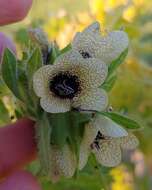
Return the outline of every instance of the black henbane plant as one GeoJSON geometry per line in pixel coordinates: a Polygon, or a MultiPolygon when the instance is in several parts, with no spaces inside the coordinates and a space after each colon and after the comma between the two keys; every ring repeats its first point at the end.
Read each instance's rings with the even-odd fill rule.
{"type": "Polygon", "coordinates": [[[123,31],[116,31],[110,32],[105,35],[101,34],[99,23],[95,22],[83,31],[76,34],[71,44],[60,50],[55,43],[49,43],[44,33],[40,29],[30,30],[29,32],[31,39],[30,45],[23,55],[22,60],[17,60],[13,53],[8,49],[5,50],[2,67],[2,73],[3,79],[16,98],[17,105],[16,108],[16,117],[28,116],[36,122],[35,126],[37,143],[40,161],[43,174],[49,176],[53,181],[57,181],[61,176],[72,177],[76,171],[83,169],[88,160],[88,156],[93,153],[100,164],[108,167],[115,166],[121,162],[121,149],[134,149],[138,144],[138,139],[132,134],[131,129],[138,129],[139,125],[134,121],[124,116],[109,110],[108,92],[111,90],[116,80],[116,75],[115,71],[120,64],[124,61],[128,51],[128,35],[123,31]]]}

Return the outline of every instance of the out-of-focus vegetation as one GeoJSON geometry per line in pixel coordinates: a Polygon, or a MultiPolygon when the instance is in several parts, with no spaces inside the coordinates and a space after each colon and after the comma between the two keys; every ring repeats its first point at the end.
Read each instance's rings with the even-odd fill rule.
{"type": "MultiPolygon", "coordinates": [[[[58,0],[54,1],[48,0],[35,0],[33,6],[29,15],[23,22],[3,27],[0,30],[12,36],[17,45],[19,56],[21,56],[21,48],[24,48],[28,42],[27,28],[36,27],[42,27],[48,35],[49,39],[53,41],[55,40],[61,48],[65,46],[69,43],[76,32],[81,30],[93,21],[98,20],[101,24],[102,30],[123,29],[128,33],[130,40],[129,54],[126,60],[126,63],[122,65],[118,71],[118,80],[110,95],[110,103],[113,108],[127,114],[137,120],[144,128],[136,133],[140,140],[140,146],[138,151],[132,152],[131,156],[124,154],[124,164],[116,168],[110,169],[101,168],[101,170],[87,168],[79,175],[81,176],[68,180],[63,180],[57,184],[51,184],[51,182],[40,178],[41,181],[45,190],[56,190],[60,189],[67,190],[84,190],[82,189],[93,190],[109,189],[116,190],[131,190],[135,189],[140,190],[148,190],[152,189],[152,133],[152,13],[151,9],[152,5],[152,1],[148,0],[82,0],[58,0]]],[[[10,122],[10,116],[12,115],[14,104],[12,99],[6,97],[6,93],[9,94],[9,92],[0,80],[0,87],[1,91],[0,96],[0,116],[1,114],[0,125],[10,122]]],[[[35,174],[37,169],[37,164],[34,163],[27,168],[35,174]]]]}

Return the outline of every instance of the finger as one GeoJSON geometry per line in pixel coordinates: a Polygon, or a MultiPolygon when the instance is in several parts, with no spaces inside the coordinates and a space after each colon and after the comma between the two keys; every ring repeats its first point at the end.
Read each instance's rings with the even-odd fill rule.
{"type": "Polygon", "coordinates": [[[26,118],[25,118],[18,120],[16,123],[8,125],[8,126],[0,128],[0,177],[3,177],[7,175],[18,168],[22,167],[29,162],[36,158],[36,147],[34,126],[34,122],[26,118]]]}
{"type": "Polygon", "coordinates": [[[28,13],[30,8],[31,8],[32,2],[32,0],[0,0],[0,25],[5,25],[20,21],[24,19],[28,13]]]}
{"type": "Polygon", "coordinates": [[[0,190],[42,190],[39,183],[37,182],[36,178],[29,173],[30,172],[22,171],[17,171],[15,172],[0,184],[0,190]]]}

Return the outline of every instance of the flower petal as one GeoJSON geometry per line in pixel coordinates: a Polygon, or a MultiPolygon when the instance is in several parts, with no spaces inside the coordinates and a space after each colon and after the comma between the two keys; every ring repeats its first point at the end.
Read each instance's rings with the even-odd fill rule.
{"type": "Polygon", "coordinates": [[[118,165],[121,161],[121,150],[119,144],[113,140],[108,140],[110,141],[101,142],[100,147],[100,149],[99,150],[95,149],[93,151],[95,154],[97,161],[101,164],[108,167],[113,167],[118,165]]]}
{"type": "Polygon", "coordinates": [[[121,127],[121,126],[114,122],[110,119],[101,115],[99,116],[97,116],[93,122],[93,125],[97,128],[98,128],[101,133],[105,136],[112,137],[120,137],[127,136],[128,134],[126,130],[121,127]]]}
{"type": "Polygon", "coordinates": [[[50,161],[51,169],[50,174],[51,172],[51,178],[53,177],[54,182],[55,180],[59,178],[57,177],[64,176],[68,178],[69,178],[73,176],[76,168],[76,159],[75,154],[71,151],[69,146],[67,144],[63,146],[65,147],[60,148],[56,146],[51,146],[51,150],[50,157],[51,155],[50,161]]]}
{"type": "Polygon", "coordinates": [[[100,32],[100,30],[99,23],[94,23],[88,27],[83,31],[80,33],[76,34],[76,35],[73,40],[72,44],[72,48],[77,51],[80,52],[87,52],[92,58],[96,58],[100,59],[106,63],[110,63],[120,55],[128,46],[129,42],[127,34],[123,31],[116,31],[110,32],[106,35],[102,35],[100,32]]]}
{"type": "Polygon", "coordinates": [[[96,57],[101,59],[102,60],[106,63],[110,63],[117,58],[118,58],[121,53],[128,47],[129,43],[128,37],[126,33],[122,31],[112,31],[114,32],[110,32],[107,36],[103,37],[100,43],[100,47],[96,53],[96,57]]]}
{"type": "Polygon", "coordinates": [[[98,89],[94,89],[91,91],[86,92],[84,95],[79,94],[81,95],[76,99],[74,99],[74,102],[72,106],[75,108],[77,108],[83,111],[83,110],[86,111],[100,111],[105,110],[106,106],[107,108],[108,102],[108,98],[107,93],[102,89],[100,89],[96,88],[98,89]]]}
{"type": "Polygon", "coordinates": [[[98,130],[98,129],[93,126],[91,122],[87,124],[86,124],[83,138],[80,146],[79,161],[79,166],[78,166],[80,170],[84,168],[83,167],[87,164],[89,153],[90,155],[90,146],[91,144],[94,140],[97,134],[98,130]]]}
{"type": "Polygon", "coordinates": [[[105,80],[107,76],[108,72],[108,68],[106,64],[100,60],[98,59],[93,58],[89,59],[86,60],[82,58],[78,52],[74,50],[71,50],[64,54],[63,54],[56,59],[55,64],[55,65],[60,64],[60,65],[62,64],[64,69],[69,71],[70,72],[77,75],[80,79],[81,83],[83,83],[85,87],[86,86],[88,85],[90,88],[90,85],[94,87],[97,87],[101,85],[105,80]]]}
{"type": "Polygon", "coordinates": [[[87,52],[90,56],[92,58],[96,58],[96,53],[94,52],[96,52],[98,48],[102,48],[100,46],[101,36],[99,32],[93,32],[92,30],[88,29],[84,30],[84,31],[80,33],[80,32],[76,34],[72,42],[72,49],[78,52],[87,52]]]}
{"type": "Polygon", "coordinates": [[[131,133],[129,133],[128,136],[120,138],[119,140],[120,144],[123,149],[135,149],[139,144],[139,142],[136,136],[131,133]]]}
{"type": "Polygon", "coordinates": [[[43,109],[47,112],[52,113],[57,113],[66,112],[70,110],[70,100],[64,99],[66,100],[64,100],[57,98],[50,94],[50,96],[46,96],[40,99],[40,104],[43,109]]]}
{"type": "Polygon", "coordinates": [[[92,58],[91,59],[85,60],[83,60],[80,71],[80,74],[79,74],[82,79],[85,83],[86,84],[90,85],[92,87],[99,87],[105,80],[107,76],[108,72],[108,68],[106,64],[98,59],[92,58]]]}
{"type": "Polygon", "coordinates": [[[33,77],[33,86],[34,90],[37,95],[37,96],[42,97],[48,95],[50,92],[49,86],[49,82],[51,79],[52,78],[58,73],[63,71],[70,70],[71,66],[72,67],[70,63],[66,62],[68,63],[64,65],[64,62],[60,62],[57,64],[51,65],[47,65],[43,66],[35,72],[34,76],[33,77]]]}
{"type": "Polygon", "coordinates": [[[71,151],[69,146],[67,145],[65,145],[62,150],[62,153],[61,158],[62,158],[59,163],[60,167],[62,170],[64,176],[69,178],[73,176],[76,168],[76,159],[75,154],[71,151]]]}
{"type": "Polygon", "coordinates": [[[100,30],[100,23],[96,21],[97,22],[94,22],[86,28],[85,28],[83,32],[99,32],[100,30]]]}
{"type": "Polygon", "coordinates": [[[37,96],[41,97],[45,96],[48,92],[47,91],[48,87],[48,83],[49,77],[51,73],[54,69],[55,68],[51,65],[48,65],[44,66],[37,70],[33,77],[33,87],[35,92],[37,96]]]}

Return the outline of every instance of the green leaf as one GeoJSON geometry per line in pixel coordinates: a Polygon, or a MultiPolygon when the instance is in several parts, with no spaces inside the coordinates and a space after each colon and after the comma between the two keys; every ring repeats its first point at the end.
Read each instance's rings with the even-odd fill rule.
{"type": "Polygon", "coordinates": [[[125,59],[128,53],[128,48],[124,50],[116,60],[112,61],[113,62],[109,65],[108,72],[108,78],[112,73],[113,75],[113,73],[117,68],[125,59]]]}
{"type": "Polygon", "coordinates": [[[51,48],[51,57],[49,62],[52,64],[53,64],[56,58],[60,55],[60,51],[58,45],[55,43],[54,42],[51,48]]]}
{"type": "Polygon", "coordinates": [[[106,79],[106,80],[101,87],[102,88],[108,92],[112,89],[116,81],[117,77],[118,76],[114,75],[110,77],[106,79]]]}
{"type": "Polygon", "coordinates": [[[18,88],[20,95],[21,98],[23,102],[27,103],[29,99],[28,95],[29,95],[28,85],[28,81],[25,71],[18,67],[18,88]]]}
{"type": "Polygon", "coordinates": [[[17,62],[16,58],[12,52],[8,49],[5,49],[3,58],[2,63],[2,75],[3,79],[8,87],[13,93],[17,98],[20,98],[18,88],[18,77],[17,62]]]}
{"type": "Polygon", "coordinates": [[[111,112],[98,112],[98,113],[103,115],[109,118],[118,124],[126,128],[127,129],[136,129],[140,128],[140,125],[135,121],[131,119],[117,113],[111,112]]]}
{"type": "Polygon", "coordinates": [[[45,112],[42,117],[43,118],[39,118],[37,123],[36,130],[37,139],[38,145],[38,152],[41,165],[43,173],[46,175],[49,173],[50,169],[50,150],[51,134],[52,128],[45,112]]]}
{"type": "Polygon", "coordinates": [[[28,61],[27,67],[27,71],[29,82],[30,87],[32,86],[33,76],[34,73],[43,65],[43,61],[41,51],[39,48],[36,48],[32,54],[29,60],[28,61]]]}
{"type": "Polygon", "coordinates": [[[71,50],[72,46],[71,47],[71,43],[69,44],[64,48],[60,50],[60,54],[66,53],[67,51],[71,50]]]}

